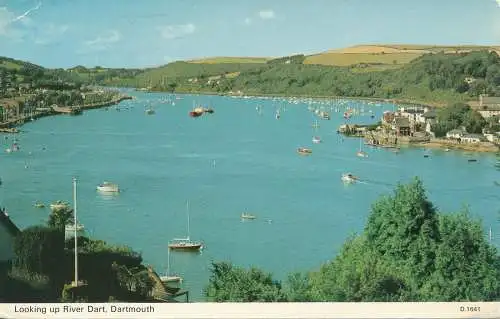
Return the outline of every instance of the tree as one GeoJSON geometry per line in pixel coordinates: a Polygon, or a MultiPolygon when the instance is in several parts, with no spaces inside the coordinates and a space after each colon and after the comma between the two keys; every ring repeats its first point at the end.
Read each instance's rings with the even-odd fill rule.
{"type": "Polygon", "coordinates": [[[259,269],[253,268],[246,270],[242,268],[236,267],[229,263],[225,262],[213,262],[211,268],[211,274],[208,285],[205,291],[205,295],[211,300],[218,302],[226,302],[230,301],[237,302],[273,302],[286,301],[286,296],[279,282],[273,280],[271,274],[266,273],[259,269]]]}
{"type": "Polygon", "coordinates": [[[56,209],[51,211],[47,224],[49,227],[54,228],[60,230],[64,232],[66,224],[67,225],[74,218],[73,211],[73,210],[67,207],[59,209],[56,209]]]}
{"type": "Polygon", "coordinates": [[[14,248],[16,256],[14,262],[14,266],[18,269],[31,273],[46,275],[54,279],[60,271],[64,258],[64,233],[57,229],[40,226],[33,226],[22,231],[15,239],[14,248]]]}
{"type": "Polygon", "coordinates": [[[474,110],[470,110],[470,111],[466,113],[463,119],[463,125],[469,133],[482,133],[482,129],[487,125],[486,121],[480,113],[474,110]]]}

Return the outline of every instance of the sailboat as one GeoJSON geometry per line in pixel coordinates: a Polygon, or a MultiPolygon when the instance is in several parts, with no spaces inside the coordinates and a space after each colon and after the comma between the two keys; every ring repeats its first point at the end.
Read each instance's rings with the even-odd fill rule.
{"type": "Polygon", "coordinates": [[[355,154],[359,157],[368,157],[368,154],[366,152],[362,151],[362,138],[360,138],[360,144],[358,152],[355,154]]]}
{"type": "Polygon", "coordinates": [[[187,237],[185,238],[178,238],[174,239],[168,244],[168,248],[173,250],[192,251],[198,251],[202,249],[203,248],[203,244],[201,242],[197,241],[192,241],[190,238],[190,227],[189,206],[189,202],[188,200],[186,204],[187,224],[187,237]]]}
{"type": "Polygon", "coordinates": [[[182,277],[174,275],[170,275],[170,249],[168,249],[168,254],[167,252],[168,257],[167,262],[167,270],[165,276],[160,276],[160,280],[164,283],[181,283],[183,279],[182,278],[182,277]]]}

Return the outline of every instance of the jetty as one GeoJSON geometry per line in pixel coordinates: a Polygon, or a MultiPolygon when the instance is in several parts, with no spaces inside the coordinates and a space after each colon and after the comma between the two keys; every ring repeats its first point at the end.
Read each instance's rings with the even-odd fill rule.
{"type": "Polygon", "coordinates": [[[51,107],[54,113],[64,114],[77,115],[82,113],[82,111],[80,107],[60,107],[56,105],[52,105],[51,107]]]}

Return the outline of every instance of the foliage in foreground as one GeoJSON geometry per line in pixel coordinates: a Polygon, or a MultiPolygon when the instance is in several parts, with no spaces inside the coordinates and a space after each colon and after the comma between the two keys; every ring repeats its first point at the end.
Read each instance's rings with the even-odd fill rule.
{"type": "Polygon", "coordinates": [[[3,284],[0,290],[0,299],[9,302],[55,302],[60,300],[69,301],[70,296],[76,293],[75,298],[80,301],[99,302],[105,302],[111,299],[125,301],[148,301],[153,284],[146,268],[142,263],[141,255],[127,247],[113,246],[101,240],[96,240],[81,236],[79,238],[79,279],[85,281],[87,285],[76,291],[67,285],[74,279],[74,238],[65,240],[64,227],[72,217],[72,212],[69,208],[52,212],[49,217],[48,226],[33,226],[24,230],[15,238],[15,251],[16,257],[7,277],[2,279],[3,284]]]}
{"type": "Polygon", "coordinates": [[[207,297],[219,301],[283,301],[283,295],[290,301],[336,301],[340,302],[405,301],[491,301],[500,299],[500,258],[495,248],[487,242],[480,222],[471,218],[467,211],[451,214],[440,214],[426,196],[421,180],[416,180],[406,185],[399,185],[392,196],[383,197],[374,203],[363,233],[348,239],[334,260],[321,266],[319,270],[304,274],[292,274],[284,286],[272,280],[271,276],[257,269],[245,270],[226,263],[214,263],[210,280],[206,292],[207,297]],[[247,292],[251,292],[249,297],[245,297],[247,292]],[[257,276],[251,274],[266,274],[257,276]]]}

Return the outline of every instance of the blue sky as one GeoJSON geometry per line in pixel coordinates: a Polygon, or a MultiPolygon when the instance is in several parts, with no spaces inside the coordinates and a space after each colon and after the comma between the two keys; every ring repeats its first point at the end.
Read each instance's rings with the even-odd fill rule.
{"type": "Polygon", "coordinates": [[[115,67],[135,67],[161,65],[176,60],[213,56],[282,56],[297,53],[311,53],[360,44],[389,43],[440,44],[473,44],[500,45],[500,0],[306,0],[72,0],[0,0],[0,55],[26,60],[48,67],[69,67],[77,65],[115,67]]]}

